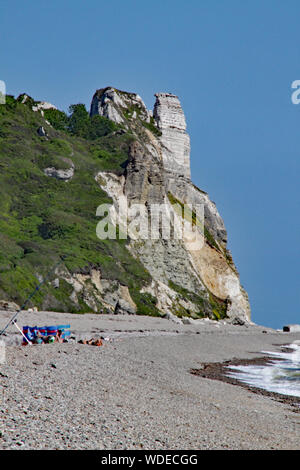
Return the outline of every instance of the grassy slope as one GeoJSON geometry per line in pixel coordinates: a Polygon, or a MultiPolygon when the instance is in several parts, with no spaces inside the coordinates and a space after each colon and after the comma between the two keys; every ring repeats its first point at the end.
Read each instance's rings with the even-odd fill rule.
{"type": "MultiPolygon", "coordinates": [[[[66,256],[65,265],[72,272],[86,272],[90,266],[100,267],[103,278],[116,279],[129,287],[140,313],[157,314],[154,298],[138,293],[141,286],[150,281],[150,276],[141,263],[134,259],[126,248],[125,241],[116,241],[112,240],[100,241],[96,236],[96,226],[99,220],[95,215],[98,204],[111,202],[107,195],[94,180],[94,176],[101,170],[110,170],[121,173],[127,158],[128,146],[133,137],[129,134],[111,134],[91,142],[57,131],[47,125],[39,112],[33,112],[29,106],[19,103],[8,96],[7,105],[0,105],[0,297],[22,303],[34,288],[39,277],[45,275],[59,259],[62,254],[66,256]],[[70,158],[75,166],[75,175],[69,183],[45,176],[43,172],[44,168],[51,166],[61,169],[68,166],[63,158],[70,158]],[[43,124],[50,139],[40,138],[36,130],[43,124]]],[[[77,307],[69,298],[72,288],[66,283],[61,282],[59,289],[55,289],[48,281],[35,297],[33,303],[40,307],[64,311],[78,311],[77,307]]],[[[90,310],[81,298],[79,311],[85,312],[90,310]]]]}

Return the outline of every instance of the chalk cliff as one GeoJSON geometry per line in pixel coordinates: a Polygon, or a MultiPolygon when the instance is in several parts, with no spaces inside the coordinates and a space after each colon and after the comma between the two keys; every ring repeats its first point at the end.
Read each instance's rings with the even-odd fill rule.
{"type": "Polygon", "coordinates": [[[150,216],[150,207],[154,204],[165,204],[168,208],[168,216],[174,221],[178,215],[173,208],[187,204],[204,206],[204,226],[201,230],[204,240],[203,246],[190,248],[189,243],[184,239],[145,239],[131,240],[128,248],[133,255],[142,262],[151,275],[152,281],[150,285],[144,287],[143,291],[151,294],[157,298],[159,311],[169,315],[190,316],[195,318],[206,316],[216,319],[226,318],[230,321],[250,322],[250,308],[247,294],[241,286],[239,276],[230,253],[226,248],[227,235],[224,223],[215,205],[210,199],[207,193],[194,186],[190,178],[190,138],[186,131],[186,121],[178,97],[169,93],[157,93],[153,112],[148,110],[139,95],[121,91],[111,87],[107,87],[96,91],[91,104],[90,114],[103,116],[123,126],[126,131],[131,133],[135,138],[129,150],[128,161],[123,175],[119,176],[110,172],[102,171],[97,176],[97,181],[113,200],[116,208],[120,205],[120,197],[126,196],[130,202],[138,202],[144,204],[150,216]]]}
{"type": "Polygon", "coordinates": [[[153,111],[149,111],[139,95],[107,87],[95,91],[89,113],[83,104],[71,105],[69,116],[49,103],[36,101],[25,93],[16,98],[9,96],[0,111],[0,157],[1,161],[0,184],[0,300],[11,301],[21,305],[39,282],[45,281],[28,306],[63,312],[108,312],[167,316],[178,322],[180,318],[186,322],[205,317],[239,323],[250,321],[250,309],[247,295],[240,284],[239,275],[227,247],[227,233],[222,219],[216,207],[207,194],[192,183],[190,172],[190,139],[186,129],[185,117],[177,96],[169,93],[156,93],[153,111]],[[137,202],[148,230],[147,236],[131,224],[136,222],[134,215],[129,214],[129,236],[121,239],[98,237],[99,217],[98,208],[109,203],[112,225],[119,234],[125,233],[122,221],[113,220],[125,199],[132,210],[137,202]],[[189,208],[183,217],[183,209],[186,204],[189,208]],[[153,230],[152,221],[158,222],[153,230]],[[183,225],[186,230],[179,236],[183,225]],[[197,205],[203,210],[198,214],[197,205]],[[196,239],[191,243],[191,234],[196,239]]]}
{"type": "Polygon", "coordinates": [[[166,93],[157,93],[153,114],[156,124],[161,133],[160,143],[162,151],[162,157],[165,171],[175,175],[190,178],[190,140],[189,136],[186,132],[186,124],[185,117],[180,104],[178,97],[174,95],[166,93]]]}

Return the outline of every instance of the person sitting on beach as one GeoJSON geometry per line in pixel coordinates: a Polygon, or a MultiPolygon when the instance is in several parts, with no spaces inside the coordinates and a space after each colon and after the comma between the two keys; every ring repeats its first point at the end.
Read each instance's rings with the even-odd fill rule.
{"type": "Polygon", "coordinates": [[[62,343],[64,342],[63,333],[63,331],[59,329],[57,332],[55,339],[55,342],[62,343]]]}

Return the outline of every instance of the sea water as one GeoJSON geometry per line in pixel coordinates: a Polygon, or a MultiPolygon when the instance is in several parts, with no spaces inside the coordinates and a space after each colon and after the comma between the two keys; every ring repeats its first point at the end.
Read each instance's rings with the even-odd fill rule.
{"type": "Polygon", "coordinates": [[[283,347],[291,349],[291,352],[277,352],[263,351],[261,352],[270,357],[270,361],[264,365],[228,366],[230,370],[227,375],[251,386],[267,390],[268,391],[296,397],[300,397],[300,342],[298,341],[283,347]],[[279,360],[271,360],[274,359],[281,359],[279,360]]]}

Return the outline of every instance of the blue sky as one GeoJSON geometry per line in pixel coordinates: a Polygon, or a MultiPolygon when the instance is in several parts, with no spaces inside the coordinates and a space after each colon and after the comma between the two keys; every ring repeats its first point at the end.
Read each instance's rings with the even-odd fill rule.
{"type": "Polygon", "coordinates": [[[195,184],[207,191],[216,203],[228,230],[230,248],[240,273],[242,283],[249,293],[253,320],[257,323],[278,328],[287,323],[300,323],[299,241],[300,106],[291,103],[291,83],[300,78],[300,4],[298,0],[185,0],[136,1],[66,0],[38,1],[2,0],[0,8],[0,38],[1,56],[0,79],[6,81],[7,93],[18,95],[25,91],[37,99],[46,100],[66,110],[71,103],[85,102],[88,108],[95,89],[110,85],[140,94],[149,108],[153,107],[155,91],[167,91],[179,95],[186,115],[192,148],[191,156],[192,178],[195,184]]]}

